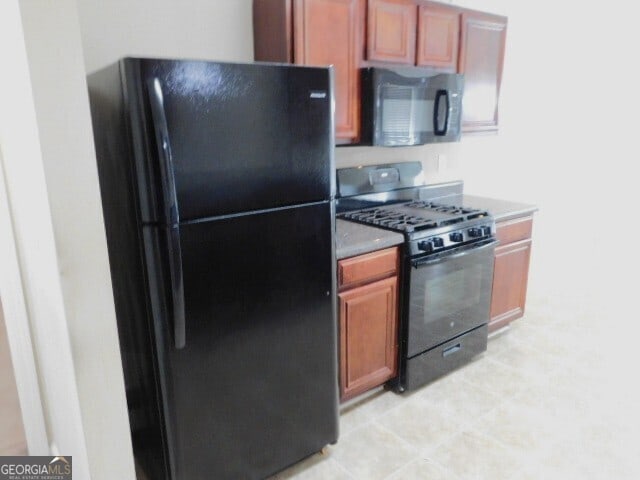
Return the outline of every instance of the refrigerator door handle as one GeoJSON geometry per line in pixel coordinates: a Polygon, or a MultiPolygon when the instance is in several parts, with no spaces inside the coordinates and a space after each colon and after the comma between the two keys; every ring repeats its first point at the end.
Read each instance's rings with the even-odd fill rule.
{"type": "Polygon", "coordinates": [[[171,225],[179,224],[179,218],[176,189],[174,175],[174,169],[173,160],[168,131],[168,127],[164,107],[164,100],[161,82],[158,78],[153,78],[148,81],[148,91],[152,117],[158,151],[160,167],[160,173],[166,224],[171,225]]]}
{"type": "Polygon", "coordinates": [[[173,317],[173,336],[176,349],[184,348],[186,341],[185,310],[184,289],[181,247],[180,236],[180,229],[179,224],[167,226],[167,239],[171,289],[172,295],[173,317]]]}
{"type": "Polygon", "coordinates": [[[161,82],[158,78],[151,78],[147,84],[150,104],[159,158],[161,183],[163,195],[167,236],[168,253],[172,298],[173,320],[173,334],[175,346],[178,349],[184,348],[186,342],[184,289],[178,206],[174,175],[174,169],[164,105],[164,101],[161,82]]]}

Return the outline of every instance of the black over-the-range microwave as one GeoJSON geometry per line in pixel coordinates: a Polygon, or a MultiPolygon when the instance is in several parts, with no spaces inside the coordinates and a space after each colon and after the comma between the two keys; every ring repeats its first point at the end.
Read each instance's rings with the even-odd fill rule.
{"type": "Polygon", "coordinates": [[[454,142],[460,140],[462,99],[464,86],[464,78],[462,74],[444,73],[436,73],[432,70],[418,67],[386,68],[371,67],[362,69],[362,133],[360,145],[389,146],[408,146],[439,142],[454,142]]]}

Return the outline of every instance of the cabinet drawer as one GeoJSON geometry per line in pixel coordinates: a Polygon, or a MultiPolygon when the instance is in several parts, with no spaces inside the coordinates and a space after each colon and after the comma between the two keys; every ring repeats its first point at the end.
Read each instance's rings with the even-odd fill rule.
{"type": "Polygon", "coordinates": [[[354,286],[366,282],[396,274],[398,270],[398,247],[382,250],[359,256],[341,260],[338,263],[338,283],[340,288],[354,286]]]}
{"type": "Polygon", "coordinates": [[[532,216],[528,216],[497,223],[496,235],[501,244],[504,245],[529,238],[531,238],[532,232],[532,216]]]}

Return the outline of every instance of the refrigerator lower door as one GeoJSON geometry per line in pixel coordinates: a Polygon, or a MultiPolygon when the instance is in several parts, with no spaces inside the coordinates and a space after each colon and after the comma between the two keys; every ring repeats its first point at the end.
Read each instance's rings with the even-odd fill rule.
{"type": "Polygon", "coordinates": [[[185,345],[177,350],[171,338],[170,315],[155,319],[155,326],[168,446],[174,479],[260,479],[281,470],[337,440],[337,348],[332,203],[325,202],[297,207],[181,225],[180,233],[184,281],[185,345]]]}

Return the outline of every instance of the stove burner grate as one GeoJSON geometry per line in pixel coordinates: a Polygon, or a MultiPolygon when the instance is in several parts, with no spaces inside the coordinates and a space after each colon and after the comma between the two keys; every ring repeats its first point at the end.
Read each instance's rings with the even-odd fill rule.
{"type": "Polygon", "coordinates": [[[407,207],[414,208],[425,209],[438,212],[450,214],[456,214],[465,215],[473,213],[482,213],[480,210],[458,206],[442,204],[433,202],[423,201],[416,201],[404,205],[407,207]]]}
{"type": "Polygon", "coordinates": [[[402,212],[392,208],[379,207],[345,213],[339,217],[360,223],[370,224],[397,231],[408,233],[451,225],[481,217],[488,216],[487,212],[475,209],[426,201],[415,201],[399,205],[400,208],[414,209],[415,213],[402,212]],[[428,212],[435,212],[437,217],[445,216],[445,218],[431,218],[428,212]]]}
{"type": "Polygon", "coordinates": [[[375,209],[351,212],[342,215],[341,218],[359,222],[376,225],[399,231],[410,232],[438,227],[441,223],[431,219],[423,217],[411,215],[390,209],[375,208],[375,209]]]}

